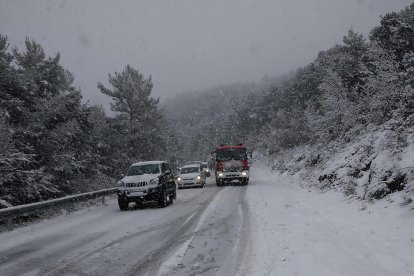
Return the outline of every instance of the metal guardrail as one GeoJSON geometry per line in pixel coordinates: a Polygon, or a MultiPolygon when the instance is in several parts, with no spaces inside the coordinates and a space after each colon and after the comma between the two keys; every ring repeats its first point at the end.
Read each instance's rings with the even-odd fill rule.
{"type": "Polygon", "coordinates": [[[117,188],[110,188],[96,191],[73,195],[68,196],[45,201],[28,204],[10,207],[8,208],[0,209],[0,221],[7,221],[7,228],[12,231],[13,227],[13,218],[23,215],[34,213],[41,210],[51,207],[55,207],[69,203],[82,200],[96,198],[102,196],[102,203],[105,204],[105,195],[112,194],[116,192],[117,188]]]}

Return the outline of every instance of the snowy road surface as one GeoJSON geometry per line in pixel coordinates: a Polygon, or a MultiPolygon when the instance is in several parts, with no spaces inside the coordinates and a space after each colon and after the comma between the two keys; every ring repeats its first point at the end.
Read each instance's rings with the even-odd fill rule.
{"type": "Polygon", "coordinates": [[[225,187],[217,187],[210,182],[205,189],[187,189],[178,191],[178,201],[166,208],[137,209],[124,212],[120,211],[114,199],[106,205],[74,213],[0,235],[0,275],[173,275],[194,275],[202,273],[209,275],[229,275],[243,272],[245,252],[249,252],[248,216],[246,206],[246,187],[239,186],[225,187]]]}
{"type": "Polygon", "coordinates": [[[414,275],[414,226],[413,211],[396,206],[386,200],[372,205],[346,200],[336,192],[320,193],[301,188],[290,178],[278,176],[260,168],[253,168],[249,186],[215,187],[211,181],[204,189],[194,189],[178,190],[178,201],[166,208],[135,209],[124,212],[120,212],[115,201],[109,201],[108,205],[94,207],[0,234],[0,275],[224,275],[414,275]]]}

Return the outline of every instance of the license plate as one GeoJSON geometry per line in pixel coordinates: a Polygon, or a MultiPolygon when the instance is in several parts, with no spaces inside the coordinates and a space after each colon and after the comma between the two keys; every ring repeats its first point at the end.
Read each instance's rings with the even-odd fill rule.
{"type": "Polygon", "coordinates": [[[134,190],[127,192],[128,195],[133,196],[141,196],[146,195],[147,191],[143,189],[137,189],[135,190],[134,190]]]}

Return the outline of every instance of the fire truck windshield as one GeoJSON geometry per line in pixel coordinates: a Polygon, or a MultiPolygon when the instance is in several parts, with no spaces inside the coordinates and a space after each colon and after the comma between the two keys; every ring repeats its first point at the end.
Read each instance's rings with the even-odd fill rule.
{"type": "Polygon", "coordinates": [[[227,149],[221,149],[216,151],[216,157],[217,161],[222,161],[239,160],[243,160],[247,159],[246,149],[244,148],[229,148],[227,149]]]}

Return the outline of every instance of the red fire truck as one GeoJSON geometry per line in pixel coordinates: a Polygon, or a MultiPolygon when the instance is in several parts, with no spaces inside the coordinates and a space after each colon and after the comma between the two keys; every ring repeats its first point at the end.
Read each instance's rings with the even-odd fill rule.
{"type": "Polygon", "coordinates": [[[244,185],[247,185],[249,181],[249,166],[247,152],[247,148],[242,144],[237,145],[229,145],[225,146],[223,145],[215,149],[215,172],[216,182],[217,186],[221,186],[227,183],[232,182],[239,182],[244,185]]]}

